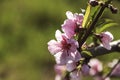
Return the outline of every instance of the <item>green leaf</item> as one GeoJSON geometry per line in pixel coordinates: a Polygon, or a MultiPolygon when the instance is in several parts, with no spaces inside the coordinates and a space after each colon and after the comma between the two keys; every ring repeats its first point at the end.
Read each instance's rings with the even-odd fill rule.
{"type": "Polygon", "coordinates": [[[106,24],[99,29],[99,32],[101,32],[110,27],[112,27],[118,25],[117,23],[108,23],[106,24]]]}
{"type": "Polygon", "coordinates": [[[100,9],[99,10],[100,6],[95,6],[97,7],[92,7],[91,9],[91,13],[92,21],[96,16],[97,14],[100,9]]]}
{"type": "Polygon", "coordinates": [[[82,67],[80,63],[77,67],[77,69],[82,69],[80,68],[82,67]]]}
{"type": "Polygon", "coordinates": [[[92,56],[91,52],[87,51],[82,51],[82,53],[81,51],[82,55],[87,56],[91,56],[92,58],[92,56]]]}
{"type": "Polygon", "coordinates": [[[88,18],[90,14],[91,6],[92,5],[88,4],[85,14],[82,25],[83,29],[85,27],[88,20],[88,18]]]}
{"type": "Polygon", "coordinates": [[[97,27],[101,27],[105,25],[106,24],[110,23],[114,23],[113,20],[109,19],[100,19],[98,23],[96,25],[97,27]]]}

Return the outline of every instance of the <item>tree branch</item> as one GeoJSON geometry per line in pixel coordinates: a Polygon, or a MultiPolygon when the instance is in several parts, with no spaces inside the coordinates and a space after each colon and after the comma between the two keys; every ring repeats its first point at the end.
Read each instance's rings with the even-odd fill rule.
{"type": "Polygon", "coordinates": [[[90,51],[92,55],[92,57],[87,55],[83,55],[83,57],[88,58],[90,58],[103,55],[108,54],[112,52],[120,52],[120,40],[115,40],[117,41],[114,41],[110,43],[111,47],[111,50],[108,50],[106,49],[101,45],[97,47],[93,47],[88,49],[88,51],[90,51]]]}
{"type": "Polygon", "coordinates": [[[110,3],[111,3],[112,0],[108,0],[108,2],[107,0],[103,6],[102,5],[97,15],[90,25],[88,30],[87,30],[85,34],[81,40],[80,42],[78,38],[79,46],[79,47],[81,51],[81,47],[87,39],[94,28],[99,19],[103,13],[105,9],[108,5],[110,3]]]}

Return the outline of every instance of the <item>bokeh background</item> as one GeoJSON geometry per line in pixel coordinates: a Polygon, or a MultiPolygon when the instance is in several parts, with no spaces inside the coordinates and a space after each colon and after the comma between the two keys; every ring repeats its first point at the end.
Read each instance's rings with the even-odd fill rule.
{"type": "MultiPolygon", "coordinates": [[[[48,51],[47,48],[47,43],[49,40],[54,38],[54,32],[55,34],[56,29],[60,29],[61,25],[66,18],[65,13],[67,11],[78,12],[79,14],[81,8],[85,9],[87,5],[87,3],[85,3],[89,0],[0,0],[0,80],[54,80],[55,73],[53,68],[55,63],[54,58],[48,51]]],[[[106,10],[104,17],[112,19],[119,24],[119,25],[108,29],[111,33],[112,32],[115,38],[114,40],[120,39],[120,13],[119,11],[117,15],[112,14],[109,10],[106,10]]],[[[105,62],[110,61],[114,58],[118,58],[120,56],[117,52],[112,54],[99,57],[99,58],[105,62]]],[[[113,0],[113,4],[120,9],[120,0],[113,0]]]]}

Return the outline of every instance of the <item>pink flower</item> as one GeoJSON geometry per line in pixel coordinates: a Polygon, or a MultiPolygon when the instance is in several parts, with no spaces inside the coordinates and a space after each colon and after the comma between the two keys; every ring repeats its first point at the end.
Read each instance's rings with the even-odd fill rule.
{"type": "Polygon", "coordinates": [[[76,70],[70,73],[71,80],[81,80],[81,72],[78,70],[76,70]]]}
{"type": "Polygon", "coordinates": [[[102,43],[105,48],[109,50],[111,49],[110,43],[113,39],[113,36],[110,32],[106,31],[108,32],[103,32],[99,35],[102,37],[101,40],[102,43]]]}
{"type": "Polygon", "coordinates": [[[88,65],[87,64],[83,64],[81,68],[81,69],[76,68],[78,67],[78,63],[71,61],[69,61],[66,66],[66,70],[72,72],[70,74],[71,80],[81,80],[81,74],[86,75],[90,74],[89,73],[89,69],[90,69],[88,65]]]}
{"type": "Polygon", "coordinates": [[[72,12],[68,11],[67,10],[66,15],[68,19],[67,18],[64,22],[64,24],[62,24],[62,28],[63,32],[67,35],[68,38],[72,38],[76,33],[76,30],[77,32],[78,28],[81,28],[83,19],[83,16],[84,18],[83,14],[79,14],[77,13],[73,14],[72,12]]]}
{"type": "Polygon", "coordinates": [[[64,72],[66,71],[66,67],[64,65],[60,66],[62,65],[58,65],[56,64],[54,68],[56,73],[55,80],[62,80],[64,72]]]}
{"type": "Polygon", "coordinates": [[[83,64],[81,70],[82,74],[84,75],[88,75],[90,70],[90,68],[87,64],[83,64]]]}
{"type": "Polygon", "coordinates": [[[52,40],[48,42],[48,49],[53,56],[54,54],[54,56],[56,60],[57,64],[63,64],[64,65],[65,64],[70,60],[78,61],[80,58],[81,57],[79,52],[77,50],[78,46],[78,42],[77,41],[73,39],[69,39],[63,34],[58,30],[57,29],[55,36],[57,40],[56,42],[56,40],[52,40]]]}
{"type": "Polygon", "coordinates": [[[91,59],[89,63],[87,64],[89,64],[91,68],[90,69],[90,73],[89,71],[90,75],[95,75],[103,70],[102,63],[97,59],[91,59]]]}
{"type": "Polygon", "coordinates": [[[76,62],[74,62],[70,60],[70,61],[67,62],[66,67],[67,71],[70,71],[68,72],[72,71],[77,67],[76,62]]]}
{"type": "Polygon", "coordinates": [[[56,64],[54,67],[56,74],[62,75],[62,72],[63,74],[66,70],[66,66],[64,65],[60,65],[56,64]]]}

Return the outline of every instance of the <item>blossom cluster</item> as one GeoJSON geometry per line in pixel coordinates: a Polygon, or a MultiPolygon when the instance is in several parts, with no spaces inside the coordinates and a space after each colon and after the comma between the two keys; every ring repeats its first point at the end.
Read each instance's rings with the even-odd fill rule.
{"type": "MultiPolygon", "coordinates": [[[[79,51],[77,49],[79,48],[78,41],[74,39],[74,37],[77,33],[76,30],[82,27],[82,23],[84,16],[83,14],[79,14],[77,13],[73,14],[72,12],[68,11],[66,13],[67,18],[61,26],[63,33],[59,30],[56,30],[55,36],[56,38],[56,40],[52,40],[48,42],[48,49],[53,56],[54,54],[55,59],[57,64],[62,65],[66,65],[67,72],[68,71],[72,71],[77,67],[77,61],[78,63],[81,58],[81,55],[79,51]]],[[[75,72],[77,74],[77,71],[74,71],[74,72],[70,73],[74,75],[75,72]]],[[[78,74],[77,78],[79,76],[78,74]]]]}
{"type": "MultiPolygon", "coordinates": [[[[90,69],[90,68],[87,63],[82,63],[81,68],[80,66],[80,70],[78,67],[80,63],[80,61],[83,57],[82,58],[81,53],[82,52],[78,51],[79,47],[79,44],[75,37],[76,36],[79,34],[80,30],[83,30],[80,28],[83,28],[82,25],[84,19],[84,15],[83,13],[77,14],[79,13],[75,13],[73,14],[72,12],[68,11],[66,13],[67,18],[61,26],[62,33],[60,30],[56,30],[55,36],[56,40],[53,40],[55,39],[49,41],[48,44],[48,49],[49,51],[55,58],[57,65],[64,66],[66,67],[61,69],[66,69],[66,70],[71,73],[70,74],[71,80],[73,77],[73,80],[80,80],[80,76],[81,72],[83,74],[88,74],[89,72],[90,71],[90,72],[92,75],[96,74],[96,72],[98,72],[102,69],[101,66],[99,66],[100,68],[97,69],[97,64],[95,67],[97,71],[91,70],[91,72],[90,69]]],[[[107,31],[106,32],[102,32],[99,34],[100,40],[103,46],[104,47],[109,50],[111,49],[110,43],[113,39],[113,37],[111,33],[107,31]]],[[[57,79],[59,78],[57,76],[56,80],[60,80],[61,78],[57,79]]],[[[58,75],[61,75],[61,71],[60,74],[58,75]]],[[[91,65],[92,67],[92,64],[91,65]]]]}

